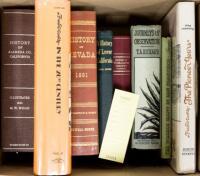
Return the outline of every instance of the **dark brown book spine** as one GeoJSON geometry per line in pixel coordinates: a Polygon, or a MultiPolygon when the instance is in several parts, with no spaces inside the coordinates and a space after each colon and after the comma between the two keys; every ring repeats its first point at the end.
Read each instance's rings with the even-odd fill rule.
{"type": "Polygon", "coordinates": [[[72,20],[71,22],[72,26],[71,31],[72,29],[72,155],[95,155],[99,153],[98,144],[98,117],[97,94],[97,73],[96,38],[96,13],[92,11],[73,11],[72,14],[72,20]]]}
{"type": "Polygon", "coordinates": [[[8,152],[29,152],[33,151],[33,102],[34,80],[34,58],[33,54],[34,46],[34,11],[26,9],[11,9],[9,10],[3,10],[2,15],[2,21],[1,52],[2,56],[1,61],[1,97],[2,95],[1,104],[1,129],[2,147],[3,151],[8,152]]]}

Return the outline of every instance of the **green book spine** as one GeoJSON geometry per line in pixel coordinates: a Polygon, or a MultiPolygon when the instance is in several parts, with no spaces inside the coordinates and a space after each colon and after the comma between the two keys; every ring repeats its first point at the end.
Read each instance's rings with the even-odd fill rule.
{"type": "Polygon", "coordinates": [[[141,96],[139,101],[134,123],[132,137],[132,148],[149,150],[150,149],[160,149],[160,68],[161,46],[161,25],[153,25],[147,26],[140,25],[131,27],[132,49],[132,91],[141,96]]]}
{"type": "Polygon", "coordinates": [[[171,107],[171,75],[172,49],[172,42],[170,37],[164,38],[163,36],[162,41],[162,50],[161,69],[161,118],[161,158],[166,159],[172,158],[171,157],[171,114],[172,116],[171,107]]]}

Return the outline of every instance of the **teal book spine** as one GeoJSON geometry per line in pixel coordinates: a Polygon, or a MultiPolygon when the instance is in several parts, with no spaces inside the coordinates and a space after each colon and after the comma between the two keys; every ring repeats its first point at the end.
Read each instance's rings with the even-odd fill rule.
{"type": "Polygon", "coordinates": [[[98,98],[99,128],[99,144],[101,145],[103,138],[106,125],[109,113],[112,100],[113,90],[112,71],[112,31],[99,31],[97,34],[97,41],[98,39],[97,45],[97,49],[98,69],[98,98]]]}
{"type": "Polygon", "coordinates": [[[162,50],[161,69],[161,158],[166,159],[170,159],[171,157],[171,128],[172,114],[172,110],[171,112],[172,104],[171,106],[172,101],[171,92],[172,94],[171,87],[172,71],[171,73],[172,64],[171,66],[172,60],[172,41],[170,37],[164,38],[163,36],[162,41],[162,50]]]}
{"type": "Polygon", "coordinates": [[[161,47],[161,25],[151,25],[147,26],[141,25],[131,27],[132,53],[132,91],[135,93],[140,95],[140,97],[133,127],[131,147],[137,149],[149,150],[150,149],[160,149],[160,69],[161,47]]]}

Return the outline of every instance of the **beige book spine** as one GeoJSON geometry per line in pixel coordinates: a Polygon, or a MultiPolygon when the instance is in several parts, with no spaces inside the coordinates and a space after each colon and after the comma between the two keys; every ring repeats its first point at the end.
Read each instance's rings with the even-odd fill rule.
{"type": "Polygon", "coordinates": [[[67,175],[71,173],[71,132],[70,122],[71,116],[70,111],[71,107],[70,96],[70,63],[71,65],[70,56],[70,34],[71,36],[70,27],[70,1],[66,0],[35,0],[35,75],[35,105],[34,114],[35,118],[34,125],[34,173],[37,175],[67,175]]]}

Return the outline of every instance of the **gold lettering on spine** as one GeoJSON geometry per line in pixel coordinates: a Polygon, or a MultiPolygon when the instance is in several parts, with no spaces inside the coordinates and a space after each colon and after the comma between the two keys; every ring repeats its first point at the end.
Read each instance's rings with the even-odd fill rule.
{"type": "Polygon", "coordinates": [[[77,52],[72,52],[72,57],[75,58],[87,58],[85,59],[89,58],[94,59],[96,58],[96,54],[93,52],[86,51],[86,52],[79,51],[77,52]]]}
{"type": "MultiPolygon", "coordinates": [[[[79,36],[75,37],[72,37],[71,42],[75,44],[93,44],[97,41],[95,40],[96,38],[94,37],[88,37],[79,36]]],[[[76,52],[72,52],[72,57],[75,58],[87,58],[85,59],[89,58],[94,59],[96,58],[96,54],[95,52],[85,51],[76,51],[78,52],[74,51],[76,52]]]]}
{"type": "Polygon", "coordinates": [[[76,37],[72,37],[71,42],[74,43],[80,43],[78,44],[82,43],[80,44],[85,43],[95,43],[95,37],[85,37],[80,36],[76,37]]]}

